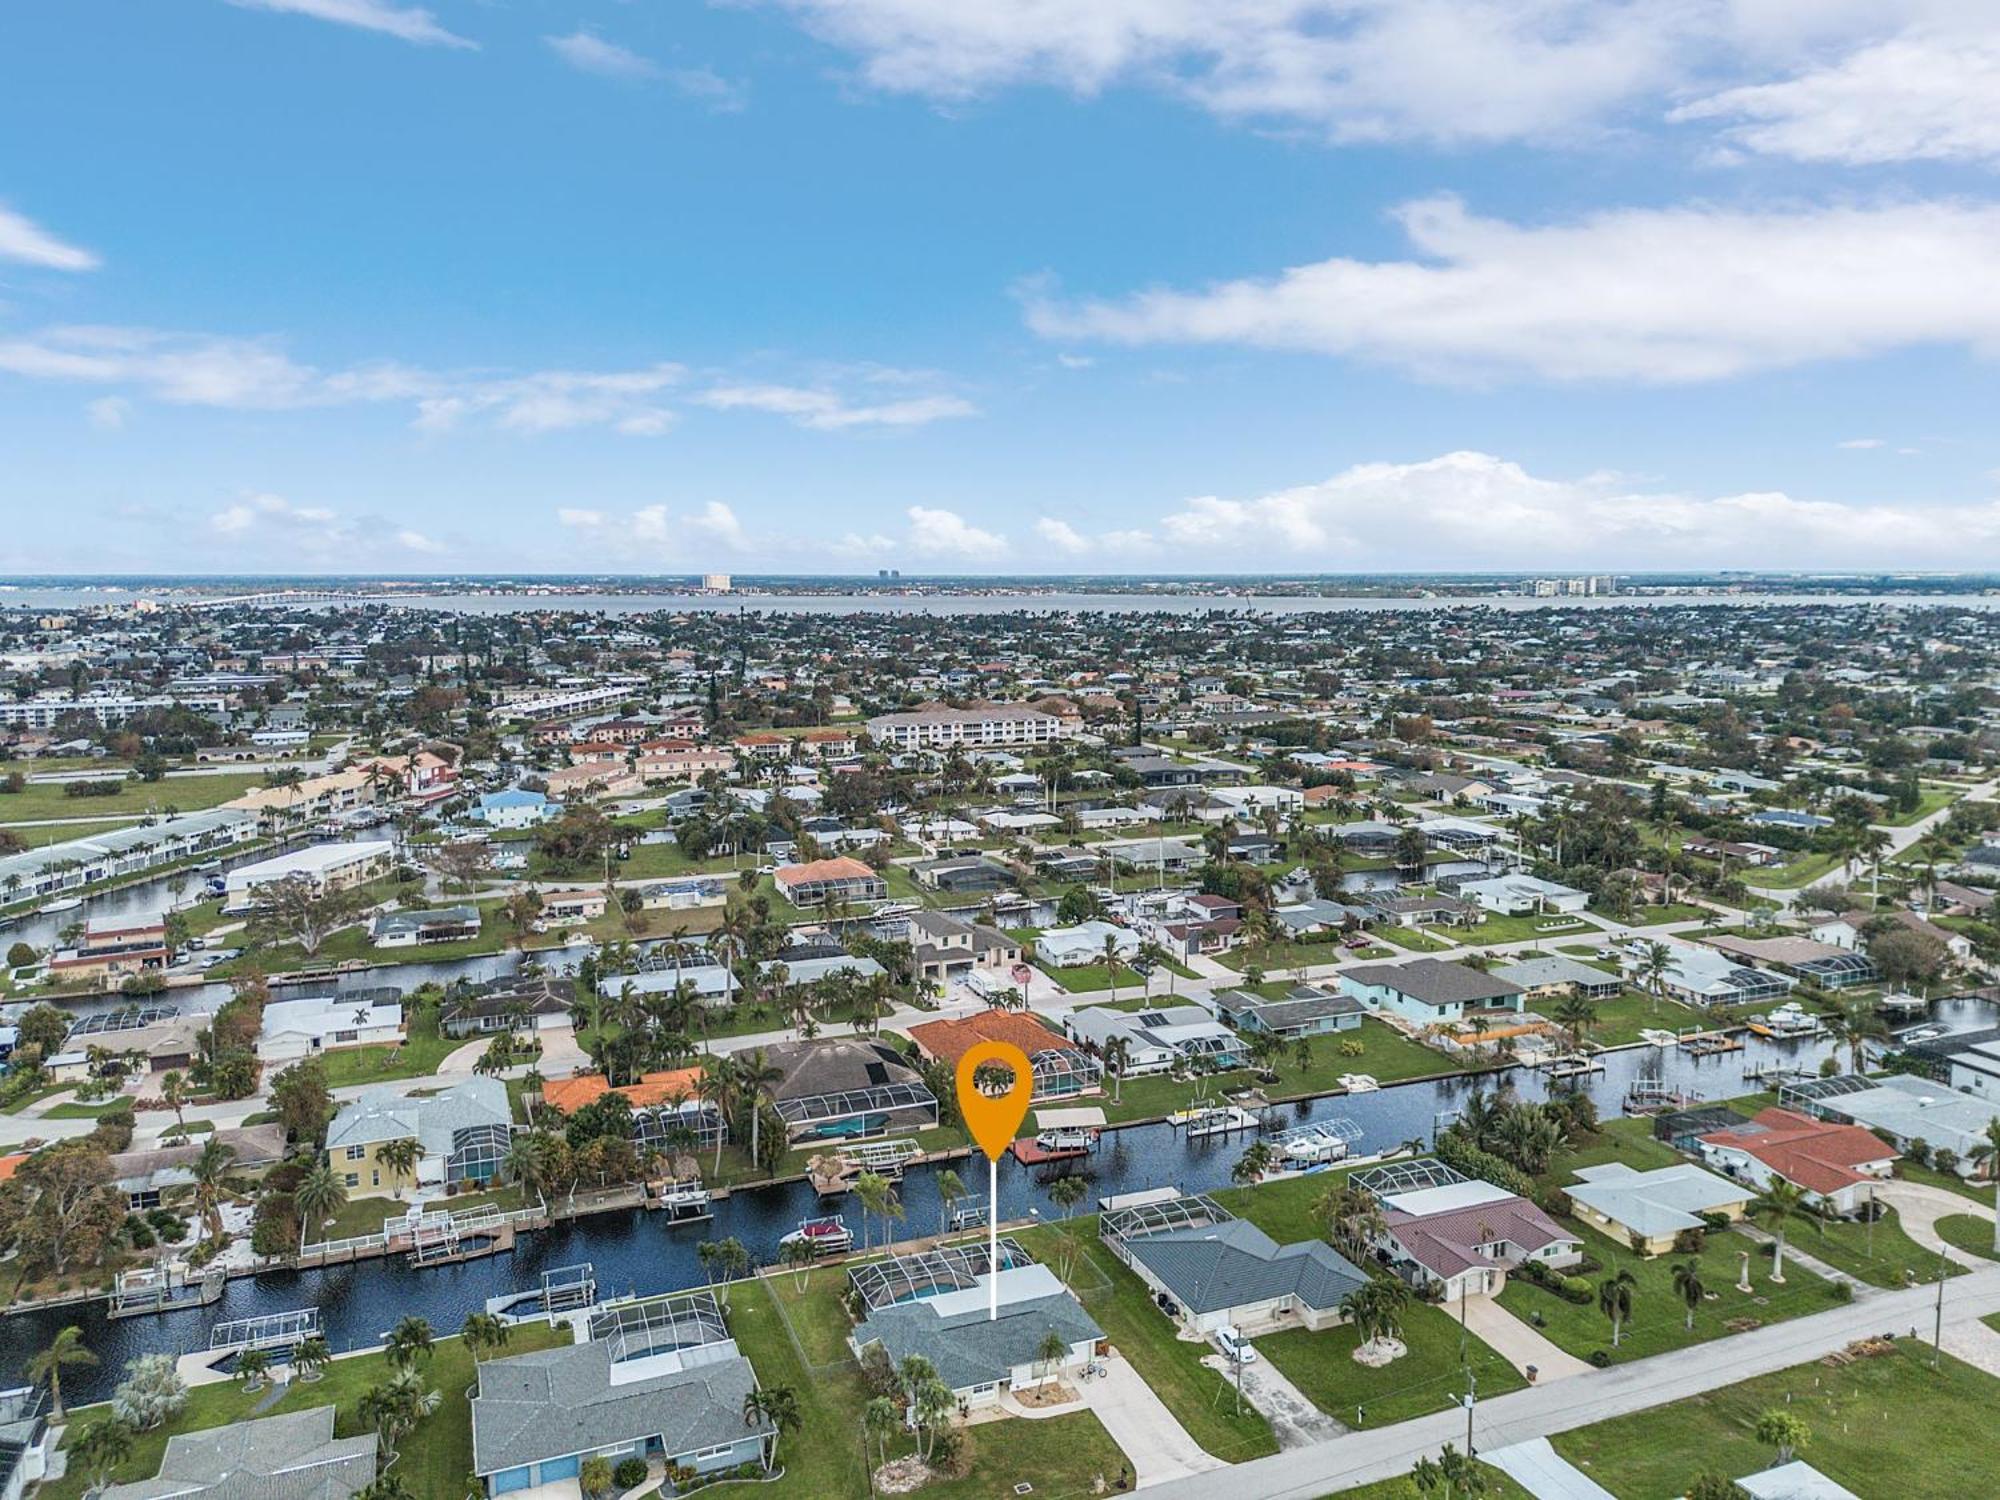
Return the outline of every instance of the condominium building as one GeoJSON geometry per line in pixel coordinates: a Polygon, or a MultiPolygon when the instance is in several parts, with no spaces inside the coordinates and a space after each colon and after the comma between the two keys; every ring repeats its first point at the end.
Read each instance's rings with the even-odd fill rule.
{"type": "Polygon", "coordinates": [[[1064,733],[1061,718],[1027,708],[993,705],[964,709],[936,706],[909,712],[880,715],[868,720],[869,733],[878,745],[899,749],[1006,746],[1044,744],[1056,740],[1064,733]]]}

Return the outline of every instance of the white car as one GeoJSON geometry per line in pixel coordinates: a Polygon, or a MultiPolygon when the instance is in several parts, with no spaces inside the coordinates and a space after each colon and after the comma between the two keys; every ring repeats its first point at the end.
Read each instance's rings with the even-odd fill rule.
{"type": "Polygon", "coordinates": [[[1233,1325],[1225,1325],[1215,1332],[1215,1341],[1222,1352],[1236,1362],[1243,1364],[1255,1363],[1258,1358],[1258,1353],[1233,1325]]]}

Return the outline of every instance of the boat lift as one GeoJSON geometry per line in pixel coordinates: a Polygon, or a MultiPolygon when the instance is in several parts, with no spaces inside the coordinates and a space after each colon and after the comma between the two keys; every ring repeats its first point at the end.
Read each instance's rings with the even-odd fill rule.
{"type": "Polygon", "coordinates": [[[253,1349],[267,1352],[293,1349],[308,1339],[322,1336],[320,1308],[314,1306],[289,1311],[221,1321],[211,1330],[210,1355],[234,1354],[253,1349]]]}

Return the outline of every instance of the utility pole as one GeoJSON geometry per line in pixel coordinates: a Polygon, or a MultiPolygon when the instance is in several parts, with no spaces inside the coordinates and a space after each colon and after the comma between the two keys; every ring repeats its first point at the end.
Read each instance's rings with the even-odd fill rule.
{"type": "Polygon", "coordinates": [[[1476,1401],[1476,1376],[1468,1364],[1465,1371],[1467,1380],[1467,1392],[1463,1399],[1467,1419],[1466,1440],[1466,1453],[1468,1461],[1476,1456],[1474,1437],[1474,1420],[1476,1401]]]}
{"type": "Polygon", "coordinates": [[[1933,1363],[1934,1370],[1940,1368],[1941,1356],[1942,1314],[1947,1273],[1945,1258],[1941,1247],[1939,1252],[1937,1282],[1937,1294],[1935,1308],[1933,1363]]]}

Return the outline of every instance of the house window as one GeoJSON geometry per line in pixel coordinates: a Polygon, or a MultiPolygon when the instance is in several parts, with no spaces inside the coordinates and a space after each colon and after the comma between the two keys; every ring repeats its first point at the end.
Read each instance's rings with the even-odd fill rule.
{"type": "Polygon", "coordinates": [[[365,1159],[366,1153],[366,1147],[361,1145],[354,1145],[346,1148],[345,1159],[349,1161],[359,1161],[365,1159]]]}
{"type": "Polygon", "coordinates": [[[352,1172],[344,1174],[344,1181],[346,1187],[353,1188],[359,1186],[359,1174],[352,1172]]]}
{"type": "Polygon", "coordinates": [[[734,1452],[735,1444],[724,1444],[693,1452],[687,1456],[691,1460],[697,1462],[724,1456],[734,1452]]]}

